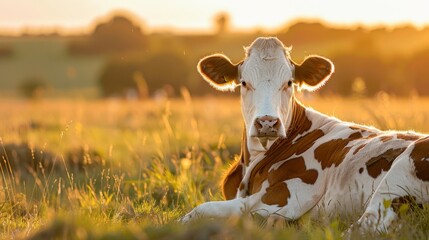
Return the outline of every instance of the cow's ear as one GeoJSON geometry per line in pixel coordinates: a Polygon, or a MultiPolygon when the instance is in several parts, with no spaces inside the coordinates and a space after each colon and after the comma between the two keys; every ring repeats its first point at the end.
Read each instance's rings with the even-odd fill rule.
{"type": "Polygon", "coordinates": [[[334,66],[332,62],[328,59],[320,56],[313,55],[305,58],[305,59],[301,64],[297,64],[291,61],[295,68],[295,83],[297,83],[300,89],[304,89],[310,91],[316,90],[325,84],[330,77],[334,71],[334,66]]]}
{"type": "Polygon", "coordinates": [[[235,87],[239,85],[238,79],[239,71],[239,64],[234,64],[225,56],[221,54],[214,54],[206,57],[200,60],[197,66],[198,71],[201,75],[210,85],[219,90],[224,91],[233,91],[235,87]]]}

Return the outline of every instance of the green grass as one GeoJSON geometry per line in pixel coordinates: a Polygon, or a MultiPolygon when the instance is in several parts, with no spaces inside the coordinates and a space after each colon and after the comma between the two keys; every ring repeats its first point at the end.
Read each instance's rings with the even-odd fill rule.
{"type": "MultiPolygon", "coordinates": [[[[112,100],[98,101],[81,101],[63,100],[34,102],[4,99],[0,101],[0,114],[3,118],[0,128],[0,174],[0,237],[5,239],[14,238],[47,239],[210,239],[338,239],[354,220],[326,219],[310,219],[306,216],[296,222],[272,221],[253,216],[223,221],[209,220],[187,225],[178,224],[177,220],[192,208],[205,201],[221,199],[219,183],[223,173],[240,149],[241,132],[243,125],[238,99],[225,99],[207,98],[194,100],[185,92],[181,99],[157,102],[153,101],[140,102],[112,100]]],[[[311,98],[302,100],[307,105],[346,120],[373,125],[385,129],[412,129],[429,133],[429,120],[428,98],[396,99],[381,96],[376,99],[311,98]]],[[[402,218],[393,226],[399,229],[382,236],[368,234],[369,238],[410,239],[427,239],[429,235],[429,211],[426,207],[409,213],[404,211],[402,218]]],[[[361,236],[353,235],[357,240],[361,236]]]]}

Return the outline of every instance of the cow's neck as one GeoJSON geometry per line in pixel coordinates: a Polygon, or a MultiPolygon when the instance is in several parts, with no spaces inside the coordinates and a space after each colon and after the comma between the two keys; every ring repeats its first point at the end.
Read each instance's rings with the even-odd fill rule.
{"type": "Polygon", "coordinates": [[[293,97],[292,104],[292,114],[290,117],[290,122],[287,123],[288,128],[287,126],[286,138],[291,140],[295,138],[297,136],[306,132],[311,128],[312,124],[312,122],[308,117],[306,113],[306,108],[298,101],[294,98],[293,97]]]}
{"type": "Polygon", "coordinates": [[[247,141],[248,143],[246,125],[244,124],[242,140],[241,145],[241,163],[245,165],[246,166],[248,166],[250,162],[250,156],[251,156],[249,151],[247,141]]]}
{"type": "Polygon", "coordinates": [[[291,101],[291,113],[285,121],[287,128],[286,138],[279,139],[275,142],[269,143],[267,148],[265,149],[260,146],[258,147],[259,144],[257,139],[247,137],[246,134],[247,130],[244,128],[243,139],[241,149],[241,160],[247,167],[251,161],[262,158],[266,155],[266,152],[278,142],[287,140],[291,141],[300,135],[308,131],[312,127],[312,123],[308,117],[306,113],[306,108],[298,101],[294,97],[291,101]]]}
{"type": "MultiPolygon", "coordinates": [[[[315,140],[323,136],[323,131],[317,128],[313,123],[320,123],[325,121],[322,114],[308,110],[295,99],[292,99],[291,112],[289,123],[286,123],[287,127],[287,132],[286,137],[277,139],[270,147],[267,151],[254,154],[250,151],[250,157],[244,169],[244,177],[243,181],[248,183],[247,188],[240,193],[244,195],[250,195],[259,191],[265,178],[257,177],[261,174],[267,174],[270,170],[271,166],[281,161],[287,160],[298,154],[302,153],[311,147],[315,140]]],[[[245,155],[243,154],[246,150],[242,150],[242,160],[246,163],[245,155]]]]}

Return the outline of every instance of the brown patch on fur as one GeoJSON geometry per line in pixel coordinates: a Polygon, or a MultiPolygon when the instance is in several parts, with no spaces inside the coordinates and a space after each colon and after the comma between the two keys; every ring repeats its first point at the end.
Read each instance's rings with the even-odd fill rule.
{"type": "Polygon", "coordinates": [[[349,128],[355,131],[359,131],[362,135],[362,136],[368,134],[368,136],[362,138],[366,139],[370,139],[375,137],[379,135],[378,134],[373,132],[374,130],[368,128],[364,126],[359,126],[355,125],[353,126],[349,126],[349,128]]]}
{"type": "Polygon", "coordinates": [[[368,139],[373,138],[377,136],[378,135],[374,133],[372,134],[371,134],[365,138],[368,139]]]}
{"type": "Polygon", "coordinates": [[[421,180],[425,181],[429,181],[429,137],[425,137],[416,141],[415,146],[410,155],[414,162],[416,176],[421,180]]]}
{"type": "Polygon", "coordinates": [[[238,160],[232,164],[224,178],[221,185],[223,195],[226,200],[232,199],[236,197],[237,190],[243,190],[245,186],[244,184],[240,184],[242,180],[243,176],[243,164],[248,166],[250,159],[250,154],[247,147],[247,143],[246,130],[244,126],[242,141],[241,146],[241,154],[239,160],[238,160]]]}
{"type": "Polygon", "coordinates": [[[353,155],[357,154],[357,153],[367,145],[367,143],[365,143],[359,146],[354,150],[353,155]]]}
{"type": "Polygon", "coordinates": [[[354,126],[349,126],[350,129],[355,131],[362,130],[362,128],[358,126],[352,125],[354,126]]]}
{"type": "MultiPolygon", "coordinates": [[[[287,159],[295,154],[299,155],[311,148],[316,140],[324,135],[323,131],[319,129],[314,130],[306,134],[304,133],[310,129],[312,123],[307,117],[305,113],[305,108],[297,102],[294,102],[293,113],[292,117],[293,119],[290,127],[287,133],[287,138],[277,140],[266,153],[264,158],[255,166],[250,175],[248,189],[250,194],[260,191],[262,183],[269,177],[269,170],[273,164],[287,159]],[[292,141],[298,136],[304,134],[300,137],[296,141],[292,141]]],[[[298,172],[298,175],[302,174],[306,175],[302,172],[298,172]]],[[[275,184],[274,182],[270,182],[270,186],[275,184]]],[[[304,169],[300,168],[300,171],[306,170],[304,169]]]]}
{"type": "Polygon", "coordinates": [[[307,170],[304,159],[303,157],[297,157],[286,161],[279,167],[277,169],[273,170],[268,173],[268,181],[270,185],[267,189],[267,192],[262,199],[263,202],[267,204],[276,204],[282,207],[287,204],[287,200],[290,196],[289,191],[282,192],[278,191],[279,185],[287,189],[287,187],[284,181],[296,178],[300,178],[304,183],[309,184],[313,184],[317,181],[318,172],[313,169],[307,170]],[[273,195],[277,196],[273,199],[273,195]]]}
{"type": "Polygon", "coordinates": [[[392,135],[389,135],[385,136],[381,136],[380,139],[382,142],[387,142],[393,139],[393,136],[392,135]]]}
{"type": "Polygon", "coordinates": [[[409,141],[415,141],[421,138],[421,136],[410,134],[402,134],[400,133],[395,136],[397,137],[395,138],[404,140],[409,141]]]}
{"type": "Polygon", "coordinates": [[[228,200],[235,198],[240,185],[241,181],[243,177],[243,167],[240,163],[239,161],[235,161],[231,166],[223,180],[222,185],[222,192],[225,199],[228,200]]]}
{"type": "Polygon", "coordinates": [[[288,200],[290,197],[290,192],[288,188],[286,183],[282,182],[278,182],[268,187],[265,194],[264,195],[261,199],[263,203],[270,205],[275,205],[284,206],[287,204],[288,200]]]}
{"type": "Polygon", "coordinates": [[[416,206],[420,208],[424,207],[421,205],[423,204],[416,204],[416,197],[412,196],[401,196],[403,197],[398,197],[393,199],[391,203],[391,206],[393,210],[396,214],[399,214],[399,211],[400,207],[404,204],[408,204],[411,208],[409,209],[413,210],[416,206]]]}
{"type": "Polygon", "coordinates": [[[268,178],[268,182],[273,183],[284,181],[295,178],[300,178],[304,183],[309,184],[313,184],[317,181],[318,172],[313,169],[307,170],[306,167],[305,162],[303,157],[299,157],[291,159],[284,162],[281,166],[274,170],[270,171],[268,178]]]}
{"type": "Polygon", "coordinates": [[[351,128],[349,129],[356,131],[360,131],[362,133],[367,132],[371,132],[375,131],[371,129],[364,126],[353,125],[348,127],[351,128]]]}
{"type": "Polygon", "coordinates": [[[324,143],[315,149],[315,156],[316,160],[320,162],[322,169],[324,169],[333,165],[337,166],[342,163],[343,160],[347,153],[350,151],[351,147],[346,147],[350,142],[357,139],[362,138],[362,134],[359,132],[355,132],[345,139],[335,139],[324,143]]]}
{"type": "Polygon", "coordinates": [[[381,171],[388,171],[390,168],[395,159],[403,152],[404,152],[406,148],[399,148],[397,149],[389,149],[384,152],[380,155],[372,158],[370,159],[366,162],[366,166],[368,173],[371,177],[376,178],[383,172],[381,171]]]}
{"type": "Polygon", "coordinates": [[[349,136],[349,139],[353,140],[357,139],[362,138],[362,134],[360,132],[356,132],[352,134],[349,136]]]}
{"type": "MultiPolygon", "coordinates": [[[[300,104],[295,98],[292,105],[293,111],[292,115],[291,124],[287,130],[287,139],[293,140],[297,136],[307,131],[311,128],[312,123],[308,118],[306,115],[305,111],[305,107],[300,104]]],[[[281,141],[277,141],[278,144],[281,141]]],[[[270,154],[268,153],[268,151],[266,155],[270,154]]]]}

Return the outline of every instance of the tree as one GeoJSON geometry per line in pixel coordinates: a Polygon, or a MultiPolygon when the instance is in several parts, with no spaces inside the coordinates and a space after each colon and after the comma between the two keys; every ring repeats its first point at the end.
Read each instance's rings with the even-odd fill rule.
{"type": "Polygon", "coordinates": [[[347,53],[331,58],[331,59],[335,64],[335,72],[332,77],[333,84],[327,84],[322,90],[322,92],[330,92],[346,96],[351,96],[353,93],[353,85],[357,78],[365,87],[365,93],[371,96],[374,95],[381,90],[387,91],[391,90],[388,85],[391,84],[388,73],[392,69],[376,55],[359,55],[352,53],[347,53]]]}
{"type": "Polygon", "coordinates": [[[137,89],[135,84],[133,81],[133,74],[142,68],[136,62],[125,61],[120,59],[115,58],[111,60],[105,65],[100,78],[99,83],[104,96],[112,96],[117,95],[124,96],[129,89],[137,89]]]}
{"type": "Polygon", "coordinates": [[[132,50],[140,48],[144,45],[145,41],[141,28],[138,26],[133,24],[130,20],[123,16],[115,16],[108,22],[99,24],[95,29],[91,37],[95,47],[97,47],[101,50],[112,51],[123,51],[132,50]]]}
{"type": "Polygon", "coordinates": [[[141,28],[126,17],[121,15],[115,15],[113,18],[106,22],[99,23],[95,28],[92,34],[88,38],[72,42],[69,47],[69,52],[76,54],[90,54],[109,53],[113,53],[143,49],[146,45],[146,38],[141,28]]]}
{"type": "Polygon", "coordinates": [[[105,65],[100,78],[99,83],[104,96],[125,96],[132,91],[138,93],[141,98],[148,95],[153,95],[156,91],[161,89],[168,90],[169,95],[174,95],[181,86],[188,85],[189,67],[185,58],[180,54],[173,51],[157,52],[151,55],[134,57],[128,60],[123,60],[119,58],[114,58],[105,65]]]}
{"type": "Polygon", "coordinates": [[[216,31],[217,34],[221,34],[225,33],[229,30],[230,24],[230,16],[226,13],[222,13],[224,12],[217,14],[214,19],[214,23],[216,31]]]}

